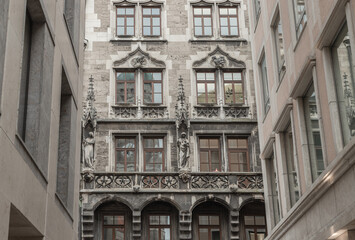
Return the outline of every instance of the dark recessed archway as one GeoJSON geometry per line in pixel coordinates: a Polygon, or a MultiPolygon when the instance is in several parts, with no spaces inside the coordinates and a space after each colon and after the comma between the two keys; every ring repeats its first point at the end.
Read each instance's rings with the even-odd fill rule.
{"type": "Polygon", "coordinates": [[[265,207],[264,202],[260,201],[251,201],[242,206],[240,210],[240,230],[241,240],[262,240],[266,237],[267,233],[266,221],[265,214],[265,207]]]}

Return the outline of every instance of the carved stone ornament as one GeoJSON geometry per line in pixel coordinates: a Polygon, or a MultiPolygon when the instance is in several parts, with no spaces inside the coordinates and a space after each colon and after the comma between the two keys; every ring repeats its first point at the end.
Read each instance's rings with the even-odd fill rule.
{"type": "Polygon", "coordinates": [[[115,117],[122,118],[136,118],[138,109],[137,107],[114,107],[113,109],[115,117]]]}
{"type": "Polygon", "coordinates": [[[191,170],[189,169],[181,169],[179,172],[179,178],[185,183],[189,182],[191,178],[191,170]]]}
{"type": "Polygon", "coordinates": [[[168,112],[167,107],[148,107],[144,106],[143,108],[142,106],[142,114],[143,118],[157,119],[158,118],[168,118],[168,112]]]}
{"type": "Polygon", "coordinates": [[[216,57],[218,56],[212,56],[212,60],[211,63],[215,66],[213,67],[220,69],[218,68],[223,68],[226,62],[225,58],[223,57],[225,56],[216,57]]]}
{"type": "Polygon", "coordinates": [[[232,184],[230,184],[229,187],[232,193],[233,192],[237,192],[238,188],[238,185],[234,183],[232,184]]]}
{"type": "Polygon", "coordinates": [[[96,129],[97,121],[97,112],[95,106],[94,108],[95,97],[93,83],[93,79],[92,75],[89,79],[88,91],[87,94],[86,103],[86,107],[84,108],[82,120],[82,127],[85,128],[89,125],[87,124],[91,124],[94,129],[96,129]]]}
{"type": "Polygon", "coordinates": [[[94,177],[94,173],[93,169],[89,168],[84,168],[82,171],[81,176],[82,174],[82,179],[87,183],[89,183],[93,181],[94,177]]]}
{"type": "Polygon", "coordinates": [[[166,67],[165,63],[152,57],[147,53],[143,51],[139,46],[137,49],[130,53],[125,57],[121,59],[114,61],[113,66],[115,68],[143,68],[141,67],[148,68],[159,68],[161,69],[166,67]]]}
{"type": "Polygon", "coordinates": [[[83,139],[83,159],[84,169],[94,169],[94,143],[95,145],[94,133],[92,132],[90,132],[88,137],[83,139]]]}

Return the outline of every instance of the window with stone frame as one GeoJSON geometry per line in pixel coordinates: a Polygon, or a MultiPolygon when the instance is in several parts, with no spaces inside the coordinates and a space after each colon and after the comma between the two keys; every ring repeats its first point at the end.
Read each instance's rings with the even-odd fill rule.
{"type": "Polygon", "coordinates": [[[117,6],[116,9],[116,35],[119,36],[134,36],[135,34],[135,7],[133,6],[117,6]]]}
{"type": "Polygon", "coordinates": [[[320,121],[318,113],[316,98],[313,82],[312,84],[303,97],[303,102],[304,114],[306,126],[307,137],[308,143],[309,156],[311,171],[312,179],[313,183],[317,178],[323,171],[325,168],[323,153],[322,143],[320,129],[320,121]]]}
{"type": "Polygon", "coordinates": [[[214,72],[196,72],[197,86],[197,103],[200,104],[215,104],[217,100],[216,95],[216,82],[215,77],[216,79],[216,73],[214,72]]]}
{"type": "Polygon", "coordinates": [[[103,240],[124,240],[125,238],[125,215],[118,215],[114,214],[110,215],[106,214],[104,215],[103,216],[103,224],[102,228],[103,240]]]}
{"type": "Polygon", "coordinates": [[[116,161],[115,170],[118,172],[132,172],[136,171],[136,138],[134,137],[117,137],[116,140],[116,161]]]}
{"type": "Polygon", "coordinates": [[[281,217],[280,207],[279,192],[278,176],[277,171],[277,167],[276,160],[274,155],[273,154],[269,160],[268,158],[268,169],[269,175],[268,173],[270,183],[270,187],[269,192],[270,190],[270,196],[272,204],[272,208],[273,226],[277,226],[275,225],[280,221],[281,217]]]}
{"type": "Polygon", "coordinates": [[[250,170],[250,165],[248,153],[248,143],[247,138],[228,138],[227,141],[228,156],[229,166],[229,171],[232,172],[249,172],[250,170]]]}
{"type": "Polygon", "coordinates": [[[279,82],[282,79],[285,73],[286,69],[285,61],[284,48],[284,40],[282,26],[281,22],[280,15],[278,12],[274,23],[272,31],[273,31],[276,53],[277,66],[279,82]]]}
{"type": "Polygon", "coordinates": [[[133,104],[135,103],[135,95],[136,95],[135,91],[136,85],[136,81],[135,72],[131,71],[116,71],[116,104],[124,104],[128,103],[133,104]]]}
{"type": "Polygon", "coordinates": [[[221,171],[221,153],[220,138],[218,137],[200,137],[199,140],[199,144],[200,166],[200,171],[203,172],[208,172],[221,171]]]}
{"type": "Polygon", "coordinates": [[[216,214],[211,215],[213,214],[206,215],[201,213],[198,217],[198,230],[199,240],[220,240],[221,238],[221,230],[220,219],[220,215],[216,214]]]}
{"type": "Polygon", "coordinates": [[[266,223],[265,216],[245,215],[244,218],[244,225],[247,239],[252,240],[264,240],[266,237],[266,223]]]}
{"type": "Polygon", "coordinates": [[[159,7],[142,7],[143,23],[143,36],[161,36],[161,8],[159,7]]]}
{"type": "Polygon", "coordinates": [[[144,155],[144,171],[149,172],[161,172],[165,171],[165,150],[164,137],[144,137],[143,139],[144,155]]]}
{"type": "Polygon", "coordinates": [[[297,38],[299,38],[299,37],[303,30],[307,22],[307,16],[305,6],[305,0],[291,0],[293,4],[294,13],[295,21],[295,25],[297,38]]]}
{"type": "Polygon", "coordinates": [[[149,214],[149,240],[170,240],[172,236],[171,232],[171,228],[170,215],[153,214],[149,214]]]}
{"type": "Polygon", "coordinates": [[[263,109],[264,114],[266,114],[268,111],[270,107],[269,87],[268,84],[267,70],[265,54],[263,54],[263,55],[260,62],[259,63],[259,67],[261,82],[262,93],[263,109]]]}
{"type": "Polygon", "coordinates": [[[194,30],[194,34],[196,37],[203,36],[211,36],[213,35],[212,24],[212,7],[208,6],[194,6],[193,9],[193,18],[194,30]]]}
{"type": "Polygon", "coordinates": [[[355,85],[354,62],[352,53],[354,46],[351,46],[351,44],[347,22],[342,27],[332,46],[332,58],[334,71],[335,83],[337,90],[337,98],[341,124],[342,129],[342,133],[344,145],[348,144],[355,135],[355,85]]]}
{"type": "Polygon", "coordinates": [[[147,72],[143,72],[143,91],[144,97],[143,95],[144,103],[147,104],[162,104],[163,102],[163,89],[162,72],[151,72],[145,71],[147,72]]]}
{"type": "Polygon", "coordinates": [[[257,24],[261,11],[261,5],[260,0],[253,0],[254,4],[254,8],[255,20],[257,21],[255,21],[257,24]]]}
{"type": "Polygon", "coordinates": [[[224,89],[225,104],[244,104],[244,85],[243,76],[242,72],[223,72],[222,77],[223,77],[224,89]]]}
{"type": "Polygon", "coordinates": [[[220,31],[220,35],[223,36],[239,36],[238,11],[237,5],[232,7],[219,7],[219,13],[220,31]]]}

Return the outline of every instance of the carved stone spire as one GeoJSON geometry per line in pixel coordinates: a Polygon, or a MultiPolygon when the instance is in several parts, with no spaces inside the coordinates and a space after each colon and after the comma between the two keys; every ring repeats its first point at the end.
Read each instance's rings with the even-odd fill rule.
{"type": "Polygon", "coordinates": [[[89,79],[89,83],[86,101],[86,107],[84,108],[83,119],[82,117],[83,123],[83,128],[85,129],[90,122],[92,126],[95,130],[96,128],[97,121],[96,120],[97,116],[97,112],[95,107],[94,106],[95,99],[94,88],[94,80],[92,76],[89,79]]]}
{"type": "MultiPolygon", "coordinates": [[[[175,107],[176,119],[176,125],[177,129],[179,129],[184,126],[181,126],[184,124],[186,128],[190,128],[189,127],[189,113],[188,111],[189,107],[186,103],[183,81],[182,77],[180,75],[178,87],[178,91],[177,102],[175,107]]],[[[188,129],[185,129],[185,130],[186,131],[188,129]]]]}

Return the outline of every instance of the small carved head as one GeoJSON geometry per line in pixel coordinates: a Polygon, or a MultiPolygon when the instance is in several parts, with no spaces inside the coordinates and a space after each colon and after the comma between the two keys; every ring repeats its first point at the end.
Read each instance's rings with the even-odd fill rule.
{"type": "Polygon", "coordinates": [[[94,137],[94,133],[93,132],[89,132],[89,136],[93,138],[94,137]]]}

